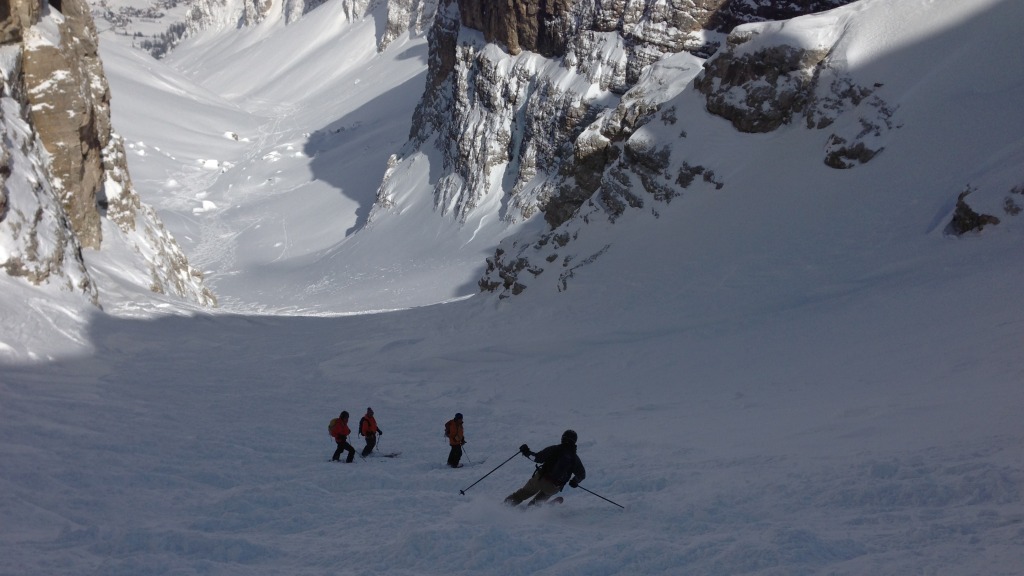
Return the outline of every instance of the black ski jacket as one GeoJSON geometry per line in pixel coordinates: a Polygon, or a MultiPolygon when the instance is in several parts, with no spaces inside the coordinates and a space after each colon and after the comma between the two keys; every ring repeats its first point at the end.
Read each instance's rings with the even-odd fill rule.
{"type": "Polygon", "coordinates": [[[582,481],[586,475],[584,466],[576,453],[576,446],[559,444],[550,446],[538,452],[533,454],[534,461],[541,465],[539,469],[539,474],[559,486],[564,486],[574,475],[577,482],[582,481]]]}

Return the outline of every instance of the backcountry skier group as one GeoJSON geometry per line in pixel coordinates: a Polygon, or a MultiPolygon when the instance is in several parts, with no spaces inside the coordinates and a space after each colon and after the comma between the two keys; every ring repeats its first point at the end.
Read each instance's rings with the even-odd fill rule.
{"type": "MultiPolygon", "coordinates": [[[[570,429],[564,431],[558,444],[549,446],[538,452],[532,452],[527,444],[520,445],[519,453],[536,463],[535,471],[523,486],[505,498],[504,503],[514,507],[529,499],[531,506],[548,500],[563,490],[566,484],[576,489],[586,476],[585,468],[577,452],[578,434],[570,429]]],[[[463,413],[458,413],[444,424],[444,435],[450,447],[447,463],[450,468],[459,468],[465,443],[464,422],[463,413]]],[[[342,452],[348,451],[346,462],[351,463],[354,457],[355,449],[348,443],[347,438],[351,431],[348,425],[349,413],[343,410],[338,417],[330,421],[329,430],[337,445],[331,461],[339,461],[342,452]]],[[[367,409],[366,413],[360,420],[358,434],[364,437],[366,444],[361,453],[364,458],[372,453],[382,432],[376,421],[372,407],[367,409]]]]}

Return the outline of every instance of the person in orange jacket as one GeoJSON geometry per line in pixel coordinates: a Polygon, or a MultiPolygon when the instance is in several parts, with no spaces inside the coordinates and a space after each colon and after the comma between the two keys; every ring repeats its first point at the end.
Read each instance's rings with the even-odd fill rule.
{"type": "Polygon", "coordinates": [[[364,437],[366,444],[360,455],[364,458],[370,454],[376,446],[377,437],[383,433],[378,426],[374,417],[374,412],[372,408],[367,408],[367,413],[360,419],[359,435],[364,437]]]}
{"type": "Polygon", "coordinates": [[[463,415],[460,413],[456,413],[453,419],[449,420],[445,425],[445,435],[448,439],[451,448],[450,451],[447,464],[453,468],[459,468],[463,451],[462,446],[466,443],[464,435],[463,420],[463,415]]]}
{"type": "Polygon", "coordinates": [[[351,431],[348,425],[349,413],[346,411],[342,411],[337,418],[331,422],[330,431],[331,436],[336,440],[337,448],[332,457],[332,461],[340,461],[341,452],[345,451],[349,452],[345,463],[352,463],[354,458],[355,450],[346,440],[351,431]]]}

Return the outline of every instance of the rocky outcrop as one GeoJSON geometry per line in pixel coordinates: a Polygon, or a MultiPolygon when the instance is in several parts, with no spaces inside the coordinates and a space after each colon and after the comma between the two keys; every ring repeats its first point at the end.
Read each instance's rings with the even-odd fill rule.
{"type": "Polygon", "coordinates": [[[733,34],[729,39],[730,50],[726,51],[706,64],[705,72],[695,80],[695,88],[706,96],[708,111],[729,120],[737,130],[750,133],[769,132],[791,121],[793,116],[804,111],[812,97],[816,69],[827,56],[827,51],[822,49],[810,50],[785,45],[771,46],[753,53],[737,54],[734,47],[746,39],[733,34]]]}
{"type": "MultiPolygon", "coordinates": [[[[975,191],[974,187],[969,187],[959,194],[953,216],[946,230],[947,234],[959,236],[972,232],[979,232],[987,226],[1000,224],[1000,219],[995,216],[978,212],[967,203],[967,197],[975,191]]],[[[1007,214],[1013,214],[1012,210],[1008,210],[1007,214]]]]}
{"type": "Polygon", "coordinates": [[[766,0],[733,0],[719,1],[693,1],[697,10],[703,9],[707,17],[703,21],[703,28],[724,33],[728,33],[743,23],[788,20],[802,15],[826,11],[850,3],[855,0],[794,0],[788,1],[766,0]]]}
{"type": "Polygon", "coordinates": [[[29,29],[31,40],[24,53],[24,76],[32,112],[32,121],[51,156],[50,165],[55,190],[59,196],[77,237],[84,247],[99,248],[103,239],[98,206],[101,200],[103,172],[102,149],[109,137],[109,95],[97,52],[98,44],[88,7],[83,0],[67,0],[61,5],[65,13],[55,15],[57,37],[47,38],[40,31],[29,29]]]}
{"type": "MultiPolygon", "coordinates": [[[[283,0],[278,3],[271,0],[195,0],[187,14],[183,32],[186,37],[208,29],[239,28],[257,25],[274,15],[273,11],[277,9],[286,24],[295,23],[329,0],[283,0]]],[[[367,17],[380,6],[386,13],[384,24],[377,39],[378,50],[384,50],[392,41],[403,33],[422,34],[429,28],[440,0],[332,0],[341,3],[345,17],[350,21],[367,17]]],[[[168,49],[160,46],[160,55],[168,49]]],[[[172,28],[177,23],[168,23],[172,28]]]]}
{"type": "Polygon", "coordinates": [[[569,17],[574,4],[581,6],[587,3],[578,3],[571,0],[516,0],[508,2],[481,2],[474,0],[459,0],[458,5],[463,25],[483,32],[487,41],[501,43],[512,55],[527,50],[551,57],[564,55],[576,19],[569,17]]]}
{"type": "MultiPolygon", "coordinates": [[[[722,36],[706,32],[778,16],[789,17],[846,4],[845,0],[794,3],[668,0],[583,0],[478,2],[470,0],[441,0],[429,35],[430,55],[425,94],[415,113],[409,145],[392,160],[388,173],[401,171],[403,163],[424,146],[438,149],[443,165],[431,168],[435,210],[463,220],[499,195],[502,220],[518,223],[542,212],[551,232],[535,242],[512,242],[495,252],[480,288],[520,292],[531,278],[559,261],[567,271],[600,257],[602,250],[566,263],[563,250],[557,254],[550,247],[573,240],[575,232],[565,230],[571,221],[599,218],[613,221],[630,209],[658,209],[649,203],[669,202],[689,186],[705,185],[717,190],[725,184],[709,167],[672,158],[672,151],[635,134],[649,122],[674,123],[673,111],[661,109],[667,97],[656,81],[639,88],[652,68],[679,55],[687,56],[686,68],[698,59],[715,53],[722,36]]],[[[707,74],[712,101],[724,78],[759,78],[774,74],[775,84],[763,91],[778,116],[757,117],[744,108],[744,120],[753,130],[774,128],[808,112],[814,94],[816,66],[828,52],[777,49],[770,58],[732,56],[728,72],[707,74]]],[[[399,192],[391,189],[387,176],[378,193],[378,206],[393,207],[399,192]]],[[[730,100],[722,97],[720,106],[723,111],[730,100]]]]}
{"type": "Polygon", "coordinates": [[[847,169],[868,162],[883,149],[884,135],[899,126],[894,119],[895,109],[873,94],[881,85],[861,86],[839,73],[830,60],[831,45],[809,48],[781,44],[756,43],[758,32],[749,28],[739,28],[729,35],[726,49],[705,63],[705,71],[694,81],[694,87],[706,96],[706,110],[726,119],[739,131],[751,133],[771,132],[803,116],[807,128],[822,129],[829,128],[843,111],[858,109],[859,122],[838,129],[828,137],[823,162],[832,168],[847,169]]]}
{"type": "Polygon", "coordinates": [[[31,123],[22,81],[23,76],[20,44],[0,45],[0,175],[0,270],[10,276],[20,278],[34,285],[55,285],[66,290],[79,293],[96,306],[100,303],[97,289],[84,263],[81,247],[63,208],[52,187],[45,160],[46,154],[31,123]]]}
{"type": "MultiPolygon", "coordinates": [[[[190,7],[186,20],[187,33],[192,34],[208,29],[231,28],[241,28],[258,24],[266,18],[274,6],[273,0],[196,0],[190,7]]],[[[286,15],[297,13],[301,14],[307,12],[306,6],[308,2],[293,0],[280,6],[286,15]]],[[[319,4],[309,3],[314,7],[319,4]]]]}
{"type": "Polygon", "coordinates": [[[427,32],[432,22],[438,6],[438,0],[387,0],[387,15],[385,29],[378,41],[378,50],[382,51],[396,38],[407,32],[413,35],[421,35],[427,32]]]}
{"type": "Polygon", "coordinates": [[[0,4],[0,45],[13,43],[21,41],[24,30],[39,20],[41,3],[37,1],[15,0],[6,0],[0,4]]]}
{"type": "Polygon", "coordinates": [[[674,53],[684,49],[703,50],[708,48],[689,34],[703,30],[727,33],[740,24],[773,20],[783,20],[848,4],[854,0],[812,0],[797,2],[777,2],[769,0],[643,0],[639,1],[557,0],[510,0],[499,2],[481,2],[477,0],[457,0],[462,25],[482,32],[487,42],[497,42],[513,55],[525,51],[535,52],[547,57],[560,58],[572,51],[574,41],[580,34],[601,33],[615,33],[621,35],[629,46],[639,47],[638,53],[653,49],[674,53]]]}
{"type": "MultiPolygon", "coordinates": [[[[60,278],[98,301],[98,294],[81,255],[83,249],[102,250],[107,244],[135,253],[137,265],[148,272],[150,291],[173,295],[205,305],[215,305],[215,299],[152,209],[142,203],[131,182],[121,139],[111,130],[109,90],[97,52],[96,32],[85,0],[62,0],[60,12],[46,6],[36,16],[40,22],[17,22],[21,41],[4,45],[4,123],[6,131],[18,135],[4,139],[4,156],[20,155],[39,170],[33,173],[9,172],[5,176],[1,234],[17,247],[0,258],[0,265],[11,275],[23,277],[35,284],[51,283],[60,278]]],[[[22,4],[37,4],[34,0],[13,0],[13,14],[32,14],[22,4]]]]}
{"type": "Polygon", "coordinates": [[[328,1],[329,0],[284,0],[283,5],[284,14],[286,23],[290,23],[299,20],[306,14],[328,1]]]}
{"type": "MultiPolygon", "coordinates": [[[[414,115],[410,146],[403,156],[428,143],[436,146],[444,156],[443,172],[434,185],[434,207],[463,219],[491,193],[505,196],[504,219],[517,222],[542,210],[552,229],[567,219],[599,187],[603,173],[619,155],[607,143],[622,141],[657,108],[620,110],[600,130],[581,139],[588,126],[610,109],[615,111],[618,99],[635,85],[647,66],[673,53],[711,51],[697,32],[709,25],[758,20],[778,14],[789,16],[811,9],[823,9],[847,3],[842,1],[802,3],[801,7],[708,0],[704,2],[644,0],[639,2],[582,0],[483,2],[468,0],[441,0],[430,34],[430,57],[426,91],[414,115]]],[[[748,120],[754,125],[783,122],[804,108],[803,94],[815,61],[808,54],[779,52],[779,62],[763,62],[756,71],[775,70],[784,85],[775,90],[778,100],[792,99],[779,118],[748,120]]],[[[388,206],[394,200],[385,180],[379,195],[379,205],[388,206]]],[[[634,98],[633,104],[644,105],[643,98],[634,98]]]]}

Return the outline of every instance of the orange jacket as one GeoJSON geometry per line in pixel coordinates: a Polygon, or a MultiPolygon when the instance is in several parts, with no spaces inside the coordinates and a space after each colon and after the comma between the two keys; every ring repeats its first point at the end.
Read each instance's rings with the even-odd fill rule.
{"type": "Polygon", "coordinates": [[[373,415],[368,413],[363,416],[360,422],[360,435],[367,436],[378,433],[379,429],[373,415]]]}
{"type": "Polygon", "coordinates": [[[335,420],[332,431],[332,436],[339,442],[344,441],[351,432],[351,431],[346,422],[342,421],[340,418],[335,420]]]}
{"type": "Polygon", "coordinates": [[[465,444],[464,431],[463,422],[452,419],[445,424],[446,435],[448,438],[451,446],[460,446],[465,444]]]}

